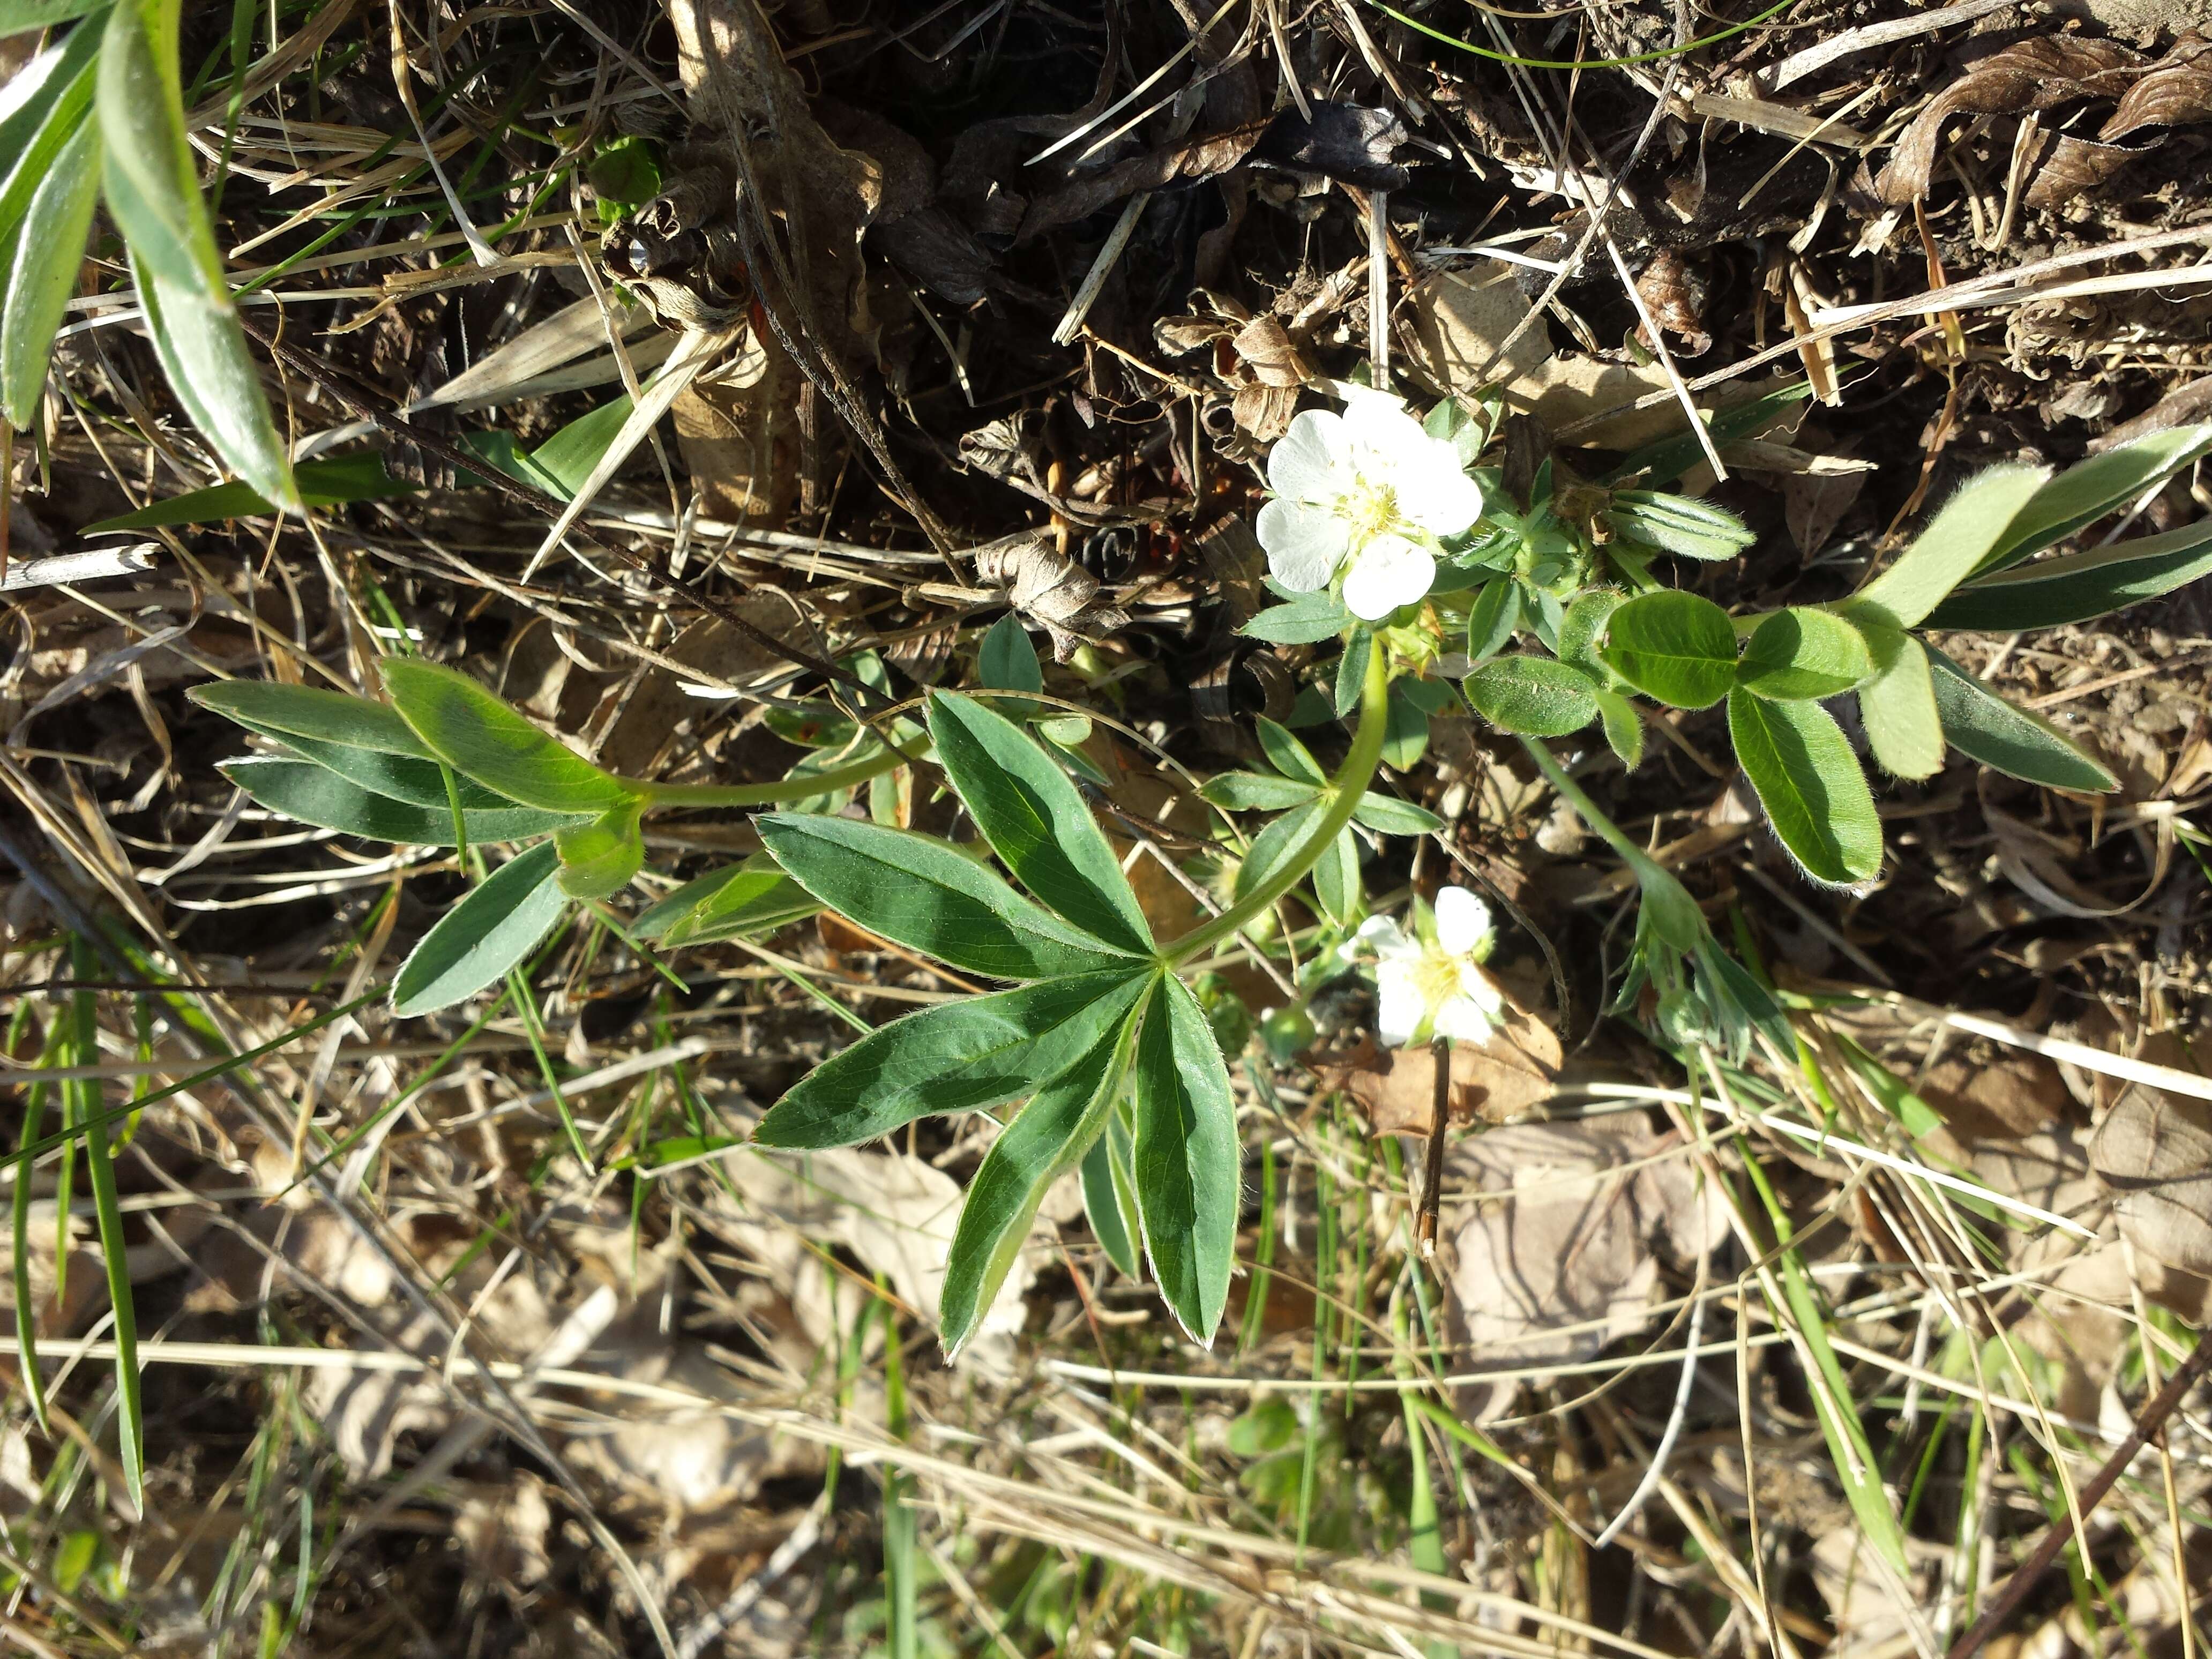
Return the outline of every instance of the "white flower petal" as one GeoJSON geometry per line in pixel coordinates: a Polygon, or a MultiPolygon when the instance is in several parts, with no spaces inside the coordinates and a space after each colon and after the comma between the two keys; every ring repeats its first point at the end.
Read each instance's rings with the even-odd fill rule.
{"type": "Polygon", "coordinates": [[[1481,514],[1484,498],[1480,485],[1464,472],[1451,444],[1424,436],[1425,454],[1401,461],[1393,470],[1397,507],[1402,518],[1435,535],[1449,536],[1465,531],[1481,514]]]}
{"type": "Polygon", "coordinates": [[[1493,1027],[1483,1007],[1466,997],[1455,997],[1448,1000],[1436,1013],[1434,1028],[1437,1034],[1457,1042],[1476,1044],[1487,1042],[1493,1027]]]}
{"type": "Polygon", "coordinates": [[[1299,592],[1315,592],[1329,586],[1349,544],[1345,520],[1328,509],[1280,497],[1263,504],[1255,520],[1255,531],[1267,553],[1271,573],[1285,589],[1299,592]]]}
{"type": "Polygon", "coordinates": [[[1346,606],[1364,621],[1378,621],[1388,617],[1400,607],[1418,602],[1427,594],[1435,577],[1435,561],[1429,552],[1401,537],[1386,533],[1370,539],[1355,556],[1345,583],[1343,597],[1346,606]]]}
{"type": "Polygon", "coordinates": [[[1480,968],[1469,964],[1462,975],[1461,995],[1482,1010],[1495,1023],[1503,1023],[1505,1004],[1502,988],[1480,968]]]}
{"type": "Polygon", "coordinates": [[[1463,957],[1474,956],[1487,941],[1492,933],[1491,913],[1483,900],[1466,888],[1452,885],[1439,890],[1433,906],[1438,945],[1449,955],[1463,957]]]}
{"type": "Polygon", "coordinates": [[[1356,936],[1359,941],[1369,945],[1379,957],[1418,961],[1423,954],[1419,944],[1408,936],[1395,918],[1376,915],[1362,923],[1356,936]]]}
{"type": "Polygon", "coordinates": [[[1410,1043],[1429,1013],[1421,993],[1418,969],[1411,963],[1387,959],[1377,967],[1378,1012],[1377,1036],[1385,1046],[1401,1047],[1410,1043]]]}
{"type": "Polygon", "coordinates": [[[1342,424],[1346,440],[1371,452],[1371,458],[1387,466],[1419,455],[1423,448],[1433,441],[1397,396],[1355,386],[1349,390],[1342,424]]]}
{"type": "Polygon", "coordinates": [[[1268,456],[1268,477],[1271,487],[1279,495],[1294,500],[1320,502],[1335,498],[1348,483],[1350,442],[1343,417],[1331,411],[1309,410],[1296,416],[1268,456]]]}

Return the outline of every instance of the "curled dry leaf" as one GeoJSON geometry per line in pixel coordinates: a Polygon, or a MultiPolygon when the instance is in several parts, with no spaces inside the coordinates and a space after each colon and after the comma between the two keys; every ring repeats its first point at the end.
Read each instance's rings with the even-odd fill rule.
{"type": "Polygon", "coordinates": [[[1902,206],[1927,193],[1944,124],[1954,115],[2014,113],[2045,110],[2081,99],[2120,96],[2147,67],[2142,55],[2115,41],[2059,36],[2031,39],[1993,53],[1936,96],[1906,130],[1876,183],[1882,201],[1902,206]]]}
{"type": "Polygon", "coordinates": [[[2193,32],[2181,36],[2162,60],[2127,90],[2099,134],[2109,143],[2148,126],[2172,126],[2193,124],[2212,118],[2212,44],[2193,32]]]}
{"type": "MultiPolygon", "coordinates": [[[[1656,1133],[1640,1115],[1566,1123],[1515,1125],[1465,1139],[1448,1153],[1442,1190],[1445,1273],[1455,1337],[1504,1367],[1580,1360],[1642,1328],[1665,1292],[1660,1277],[1662,1258],[1686,1268],[1728,1237],[1726,1211],[1717,1194],[1700,1183],[1685,1148],[1656,1133]]],[[[1503,1382],[1477,1390],[1466,1406],[1477,1419],[1496,1417],[1510,1407],[1518,1384],[1503,1382]]]]}
{"type": "Polygon", "coordinates": [[[2212,1275],[2212,1133],[2197,1106],[2146,1086],[2129,1090],[2100,1126],[2091,1146],[2091,1160],[2100,1179],[2115,1194],[2114,1206],[2123,1236],[2139,1251],[2169,1267],[2199,1275],[2212,1275]]]}
{"type": "Polygon", "coordinates": [[[2099,143],[2063,133],[2045,134],[2029,167],[2033,178],[2023,197],[2027,205],[2035,209],[2057,209],[2115,175],[2142,150],[2125,146],[2099,143]]]}
{"type": "Polygon", "coordinates": [[[1067,662],[1079,643],[1098,640],[1128,624],[1128,615],[1110,602],[1097,579],[1055,549],[1042,533],[1027,532],[977,549],[974,556],[977,580],[1000,591],[1007,604],[1028,623],[1043,629],[1050,638],[1056,662],[1067,662]]]}

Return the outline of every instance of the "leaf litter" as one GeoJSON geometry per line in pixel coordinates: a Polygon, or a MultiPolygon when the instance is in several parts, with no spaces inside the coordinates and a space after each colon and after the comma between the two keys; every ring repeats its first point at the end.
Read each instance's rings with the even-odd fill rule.
{"type": "MultiPolygon", "coordinates": [[[[2207,959],[2198,811],[2211,633],[2189,590],[2097,625],[1949,639],[1960,664],[2056,722],[2124,776],[2112,803],[1958,766],[1882,797],[1892,835],[1881,880],[1839,899],[1799,885],[1718,758],[1717,716],[1662,716],[1623,771],[1601,753],[1569,757],[1583,784],[1790,996],[1814,1042],[1712,1079],[1592,1012],[1626,947],[1613,852],[1463,713],[1441,708],[1392,752],[1390,791],[1444,821],[1441,838],[1366,836],[1354,854],[1370,902],[1460,879],[1468,863],[1516,908],[1505,947],[1537,1012],[1493,1048],[1455,1049],[1434,1269],[1405,1244],[1437,1063],[1358,1045],[1372,1024],[1356,984],[1314,1003],[1320,1045],[1268,1023],[1285,988],[1250,961],[1225,963],[1207,1012],[1244,1038],[1235,1073],[1246,1146],[1231,1333],[1202,1355],[1164,1328],[1070,1193],[1059,1192],[960,1368],[938,1366],[930,1340],[956,1198],[996,1133],[982,1118],[863,1150],[773,1160],[721,1145],[864,1024],[955,992],[883,941],[801,923],[674,963],[680,991],[617,934],[566,936],[481,1029],[404,1024],[364,1009],[234,1079],[147,1106],[119,1159],[150,1368],[143,1514],[124,1514],[69,1462],[74,1443],[11,1419],[0,1460],[10,1519],[47,1553],[18,1602],[33,1640],[77,1643],[103,1625],[243,1652],[265,1629],[298,1651],[648,1651],[639,1583],[687,1651],[873,1651],[889,1641],[895,1476],[920,1516],[921,1650],[1270,1653],[1826,1639],[1830,1652],[1933,1651],[2059,1504],[2057,1468],[2079,1484],[2202,1321],[2212,1150],[2199,1102],[1896,1013],[1893,994],[2198,1071],[2207,959]],[[1839,1385],[1907,1517],[1908,1577],[1887,1578],[1823,1435],[1820,1398],[1839,1385]],[[133,1587],[204,1522],[239,1543],[177,1570],[188,1599],[133,1587]],[[1631,1557],[1583,1548],[1648,1476],[1631,1557]],[[1833,1340],[1832,1379],[1805,1358],[1801,1322],[1833,1340]],[[2069,1218],[2092,1239],[2021,1224],[2019,1204],[2069,1218]]],[[[443,856],[299,831],[234,795],[207,763],[234,751],[180,694],[210,673],[369,684],[380,650],[458,662],[604,766],[691,781],[775,778],[809,738],[860,742],[860,691],[970,684],[1010,613],[1033,647],[1034,683],[1102,716],[1064,732],[1155,923],[1203,913],[1236,854],[1176,770],[1258,765],[1250,716],[1293,724],[1326,757],[1309,648],[1237,631],[1262,601],[1254,467],[1300,409],[1382,369],[1427,392],[1518,417],[1500,481],[1604,479],[1644,446],[1690,441],[1683,404],[1747,413],[1689,487],[1746,516],[1757,543],[1692,584],[1728,605],[1814,605],[1841,597],[1958,478],[1990,461],[2061,464],[2202,415],[2204,42],[2157,9],[2089,4],[2062,27],[2008,6],[1862,8],[1668,55],[1662,12],[1589,9],[1477,30],[1431,8],[1406,15],[1510,58],[1662,55],[1574,74],[1476,58],[1368,8],[892,7],[722,3],[374,21],[331,0],[229,57],[228,20],[187,22],[210,69],[189,122],[227,173],[215,227],[234,283],[279,296],[287,342],[482,458],[537,456],[569,434],[573,556],[530,572],[546,532],[477,484],[384,449],[377,488],[319,507],[313,532],[234,501],[120,555],[84,527],[224,480],[167,389],[112,260],[76,294],[36,439],[15,446],[3,669],[9,1060],[48,1042],[52,939],[93,921],[123,930],[131,987],[196,983],[190,1002],[154,988],[102,994],[110,1097],[282,1035],[337,983],[366,988],[462,890],[443,856]],[[728,335],[626,457],[606,443],[682,336],[728,335]],[[1948,311],[1929,289],[1998,280],[2003,304],[1948,311]],[[810,678],[775,643],[848,665],[859,686],[810,678]],[[657,157],[623,199],[610,156],[657,157]],[[646,556],[642,572],[605,559],[602,537],[646,556]]],[[[2036,1601],[2021,1645],[2172,1639],[2173,1523],[2203,1479],[2193,1405],[2092,1532],[2095,1595],[2036,1601]]],[[[33,1335],[46,1358],[106,1337],[88,1208],[50,1158],[33,1175],[24,1249],[33,1335]]],[[[263,377],[303,456],[375,453],[365,423],[290,362],[263,377]]],[[[757,848],[742,817],[684,814],[653,824],[657,868],[691,872],[757,848]]],[[[943,805],[911,782],[861,792],[854,812],[933,826],[943,805]]],[[[2129,507],[2142,529],[2186,520],[2190,479],[2129,507]]],[[[102,1408],[95,1364],[57,1386],[75,1421],[102,1408]]]]}

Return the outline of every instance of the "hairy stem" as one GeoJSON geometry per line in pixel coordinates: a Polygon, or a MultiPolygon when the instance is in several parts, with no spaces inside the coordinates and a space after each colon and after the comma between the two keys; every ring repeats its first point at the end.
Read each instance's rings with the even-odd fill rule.
{"type": "Polygon", "coordinates": [[[1592,830],[1634,866],[1644,860],[1644,852],[1589,797],[1543,744],[1524,736],[1518,740],[1552,786],[1592,830]]]}
{"type": "Polygon", "coordinates": [[[623,781],[643,794],[647,806],[755,807],[805,799],[857,786],[916,759],[901,750],[888,747],[874,757],[830,771],[771,783],[738,786],[677,785],[628,780],[623,781]]]}
{"type": "Polygon", "coordinates": [[[1169,944],[1161,954],[1171,966],[1188,962],[1241,930],[1300,882],[1350,822],[1379,764],[1386,728],[1389,672],[1383,649],[1369,652],[1358,723],[1351,750],[1332,785],[1333,794],[1327,811],[1300,846],[1265,883],[1218,916],[1169,944]]]}

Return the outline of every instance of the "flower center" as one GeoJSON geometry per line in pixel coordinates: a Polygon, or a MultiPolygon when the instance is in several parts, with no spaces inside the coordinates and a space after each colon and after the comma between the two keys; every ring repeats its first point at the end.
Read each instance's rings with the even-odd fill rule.
{"type": "Polygon", "coordinates": [[[1400,520],[1395,489],[1389,484],[1363,478],[1358,481],[1341,500],[1339,511],[1348,525],[1352,544],[1355,548],[1395,527],[1400,520]]]}
{"type": "Polygon", "coordinates": [[[1414,974],[1423,1004],[1432,1014],[1462,993],[1462,965],[1461,960],[1434,948],[1425,950],[1414,974]]]}

